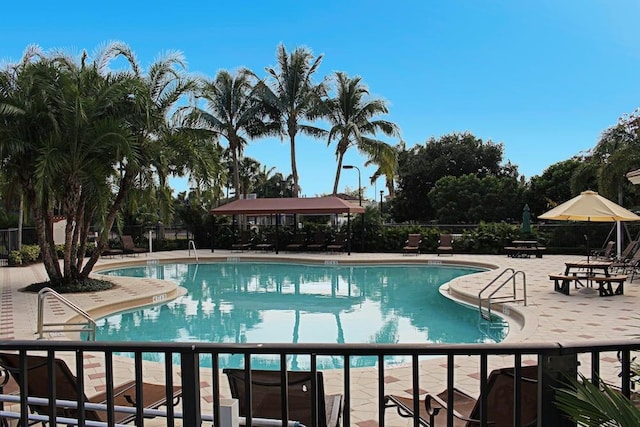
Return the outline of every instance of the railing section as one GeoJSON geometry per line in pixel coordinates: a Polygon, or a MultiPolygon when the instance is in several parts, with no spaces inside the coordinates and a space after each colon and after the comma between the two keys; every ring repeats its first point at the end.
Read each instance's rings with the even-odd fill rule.
{"type": "MultiPolygon", "coordinates": [[[[320,392],[315,373],[320,370],[319,358],[326,356],[343,360],[343,368],[324,371],[324,378],[331,377],[332,393],[338,388],[343,396],[340,425],[348,427],[355,424],[351,416],[353,407],[362,414],[362,400],[354,401],[353,394],[359,378],[367,378],[378,385],[368,384],[368,396],[376,396],[366,416],[382,427],[388,418],[390,424],[398,424],[394,409],[386,407],[387,381],[399,373],[384,365],[385,358],[398,355],[409,356],[411,361],[406,368],[410,373],[402,387],[414,401],[415,415],[411,416],[414,426],[420,425],[419,410],[425,403],[422,396],[427,385],[421,382],[432,381],[434,361],[447,372],[439,372],[444,389],[453,390],[458,380],[467,379],[468,371],[458,372],[457,366],[473,364],[479,372],[477,391],[480,425],[489,425],[490,403],[484,397],[487,391],[489,372],[500,365],[513,367],[514,395],[513,422],[508,425],[523,425],[520,417],[523,392],[519,384],[525,366],[537,365],[537,425],[561,426],[570,425],[555,406],[553,398],[556,389],[570,377],[576,378],[578,371],[594,382],[600,381],[600,362],[618,355],[621,365],[620,378],[614,375],[622,395],[630,396],[630,369],[633,352],[640,350],[640,340],[629,341],[550,344],[539,345],[507,344],[410,345],[328,344],[243,344],[163,343],[108,343],[61,341],[0,341],[0,364],[4,353],[10,352],[19,354],[17,381],[21,391],[19,395],[3,394],[0,382],[0,411],[0,419],[20,417],[24,426],[35,406],[26,392],[28,385],[43,379],[29,376],[27,356],[45,354],[49,374],[53,374],[55,367],[54,359],[62,359],[74,372],[72,379],[80,390],[90,389],[84,386],[98,368],[101,383],[109,396],[117,385],[117,369],[125,369],[127,378],[134,378],[138,385],[147,382],[164,382],[168,401],[172,401],[174,384],[182,388],[182,399],[178,405],[146,410],[133,402],[143,401],[144,387],[137,387],[136,395],[131,397],[134,409],[126,409],[135,413],[134,425],[143,426],[154,416],[153,425],[174,425],[197,426],[203,425],[228,426],[222,423],[230,394],[223,385],[222,364],[233,355],[243,360],[246,380],[250,381],[253,356],[268,355],[285,367],[293,355],[309,357],[312,376],[311,397],[320,392]],[[375,356],[378,361],[376,368],[355,368],[353,363],[363,356],[375,356]],[[155,362],[143,361],[143,355],[152,355],[155,362]],[[200,367],[203,360],[210,362],[211,369],[200,367]]],[[[281,415],[274,425],[290,426],[286,409],[293,404],[285,389],[280,396],[281,415]]],[[[58,419],[61,414],[41,408],[36,414],[52,425],[57,423],[72,424],[74,420],[58,419]]],[[[50,398],[61,399],[61,393],[55,386],[63,381],[61,377],[40,385],[46,389],[50,398]]],[[[90,405],[81,397],[72,401],[83,424],[90,405]]],[[[239,421],[247,425],[264,425],[249,412],[239,421]]],[[[104,408],[112,421],[117,410],[112,399],[107,399],[104,408]]],[[[315,404],[311,426],[316,427],[319,421],[317,399],[315,404]]],[[[248,407],[252,405],[252,392],[250,387],[244,391],[248,407]]],[[[275,366],[285,384],[289,370],[275,366]]],[[[446,409],[448,425],[453,425],[454,414],[452,409],[446,409]]]]}

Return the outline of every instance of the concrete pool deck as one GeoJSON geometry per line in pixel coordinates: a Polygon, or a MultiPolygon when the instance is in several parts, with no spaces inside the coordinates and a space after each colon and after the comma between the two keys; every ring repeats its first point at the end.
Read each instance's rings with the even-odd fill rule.
{"type": "MultiPolygon", "coordinates": [[[[633,338],[638,335],[637,302],[640,292],[636,283],[625,283],[624,295],[604,297],[571,289],[571,296],[555,292],[548,275],[563,272],[566,262],[580,260],[582,256],[546,255],[542,258],[510,258],[504,255],[472,255],[456,254],[452,256],[387,254],[359,254],[293,253],[283,252],[278,255],[251,251],[239,252],[199,250],[198,257],[201,262],[232,259],[291,260],[319,262],[358,263],[404,262],[409,263],[455,263],[490,266],[496,269],[454,279],[443,292],[475,302],[479,290],[506,268],[525,272],[528,303],[526,307],[521,303],[507,304],[497,311],[510,313],[510,330],[506,343],[571,343],[633,338]]],[[[0,341],[18,339],[36,339],[37,321],[37,295],[19,291],[28,284],[46,281],[47,277],[42,265],[18,268],[0,267],[0,341]]],[[[118,285],[112,290],[96,293],[64,295],[70,300],[96,317],[135,306],[146,305],[174,298],[179,292],[175,284],[158,280],[111,277],[118,285]]],[[[377,368],[352,369],[351,423],[362,427],[377,427],[377,368]]],[[[94,270],[126,264],[182,260],[194,262],[193,251],[172,251],[133,256],[101,259],[94,270]]],[[[446,379],[446,361],[435,359],[422,362],[420,385],[421,389],[440,392],[446,379]]],[[[477,394],[479,369],[476,359],[468,360],[458,357],[456,361],[456,387],[473,395],[477,394]]],[[[385,369],[385,393],[403,394],[411,387],[411,370],[407,367],[385,369]]],[[[87,394],[92,395],[91,387],[100,392],[104,387],[104,370],[100,361],[89,356],[85,361],[88,376],[87,394]]],[[[63,304],[46,303],[46,320],[51,321],[67,321],[74,316],[63,304]]],[[[618,361],[613,354],[601,358],[601,372],[605,378],[615,378],[618,371],[618,361]]],[[[327,393],[341,392],[342,385],[341,372],[325,371],[327,393]]],[[[163,372],[151,362],[145,365],[145,380],[163,383],[163,372]]],[[[118,360],[116,382],[131,378],[132,364],[125,360],[118,360]]],[[[412,421],[394,416],[395,411],[388,410],[385,423],[390,426],[411,426],[412,421]]],[[[211,386],[204,379],[201,394],[203,411],[211,406],[211,386]]],[[[490,369],[513,363],[496,356],[490,360],[490,369]]],[[[68,339],[63,334],[54,334],[48,339],[68,339]]],[[[589,361],[582,361],[581,369],[587,368],[589,361]]],[[[229,397],[225,383],[222,394],[229,397]]],[[[524,363],[535,363],[534,359],[524,363]]]]}

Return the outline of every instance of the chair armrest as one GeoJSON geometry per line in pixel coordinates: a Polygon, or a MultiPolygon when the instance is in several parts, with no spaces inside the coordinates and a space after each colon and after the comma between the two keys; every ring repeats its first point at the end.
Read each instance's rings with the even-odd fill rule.
{"type": "MultiPolygon", "coordinates": [[[[427,413],[430,417],[430,424],[432,427],[436,427],[435,422],[435,418],[438,414],[440,410],[448,411],[447,403],[437,395],[435,395],[428,393],[425,397],[425,408],[427,413]],[[440,408],[432,406],[432,401],[436,402],[440,407],[440,408]]],[[[459,419],[468,423],[480,423],[480,421],[463,415],[454,409],[453,410],[453,416],[458,419],[459,419]]],[[[489,425],[495,425],[495,423],[489,422],[488,426],[489,425]]]]}

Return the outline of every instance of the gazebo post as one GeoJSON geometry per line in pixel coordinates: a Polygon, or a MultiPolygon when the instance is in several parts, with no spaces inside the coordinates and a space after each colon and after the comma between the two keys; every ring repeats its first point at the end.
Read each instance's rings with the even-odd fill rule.
{"type": "Polygon", "coordinates": [[[211,236],[211,250],[212,254],[214,252],[215,242],[215,234],[216,228],[215,215],[211,215],[212,219],[211,236]]]}
{"type": "Polygon", "coordinates": [[[347,230],[348,246],[348,255],[350,255],[351,251],[351,231],[350,216],[350,212],[347,212],[347,230]]]}
{"type": "Polygon", "coordinates": [[[278,230],[279,228],[280,214],[276,213],[275,216],[275,254],[279,254],[279,235],[278,230]]]}

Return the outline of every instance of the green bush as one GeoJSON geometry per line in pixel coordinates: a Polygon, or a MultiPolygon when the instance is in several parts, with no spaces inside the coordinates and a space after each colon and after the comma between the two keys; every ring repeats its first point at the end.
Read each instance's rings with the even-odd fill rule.
{"type": "Polygon", "coordinates": [[[11,266],[19,266],[23,264],[23,262],[22,255],[20,251],[14,250],[9,253],[8,260],[8,264],[11,266]]]}
{"type": "Polygon", "coordinates": [[[26,265],[34,263],[38,261],[40,256],[40,247],[37,245],[23,245],[21,249],[12,251],[9,253],[8,262],[9,266],[17,266],[26,265]]]}
{"type": "Polygon", "coordinates": [[[40,256],[40,247],[37,245],[23,245],[20,250],[22,258],[24,264],[30,264],[34,263],[38,261],[40,256]]]}

